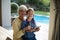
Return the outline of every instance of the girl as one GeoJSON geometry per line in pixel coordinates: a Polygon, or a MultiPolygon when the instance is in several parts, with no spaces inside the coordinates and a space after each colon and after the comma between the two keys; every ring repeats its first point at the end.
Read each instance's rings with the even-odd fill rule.
{"type": "Polygon", "coordinates": [[[34,12],[33,8],[29,8],[27,11],[27,19],[25,21],[24,19],[21,25],[21,29],[25,28],[25,27],[29,28],[28,29],[22,37],[23,40],[36,40],[34,32],[37,30],[38,31],[39,31],[39,27],[36,27],[36,25],[34,19],[34,12]],[[27,26],[28,26],[29,27],[27,27],[27,26]]]}

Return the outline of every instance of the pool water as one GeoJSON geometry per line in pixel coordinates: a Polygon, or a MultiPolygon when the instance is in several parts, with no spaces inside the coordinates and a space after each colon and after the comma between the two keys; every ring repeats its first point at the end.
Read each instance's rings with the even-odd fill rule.
{"type": "Polygon", "coordinates": [[[49,24],[49,17],[45,16],[42,16],[34,15],[34,18],[35,22],[44,23],[45,24],[49,24]]]}

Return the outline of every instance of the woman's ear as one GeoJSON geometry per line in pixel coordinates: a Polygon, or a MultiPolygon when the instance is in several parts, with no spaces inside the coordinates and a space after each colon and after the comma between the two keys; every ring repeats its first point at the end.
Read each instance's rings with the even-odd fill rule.
{"type": "Polygon", "coordinates": [[[26,11],[26,16],[28,13],[28,11],[26,11]]]}

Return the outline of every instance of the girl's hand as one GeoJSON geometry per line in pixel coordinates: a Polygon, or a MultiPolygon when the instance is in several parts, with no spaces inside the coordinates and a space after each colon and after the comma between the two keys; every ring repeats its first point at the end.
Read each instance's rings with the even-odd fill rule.
{"type": "Polygon", "coordinates": [[[33,28],[35,29],[35,32],[39,31],[41,29],[38,27],[33,28]]]}

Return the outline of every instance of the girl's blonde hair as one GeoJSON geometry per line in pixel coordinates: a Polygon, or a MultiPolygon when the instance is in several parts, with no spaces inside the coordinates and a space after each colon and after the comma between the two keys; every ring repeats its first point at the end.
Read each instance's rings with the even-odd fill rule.
{"type": "Polygon", "coordinates": [[[34,9],[32,8],[28,8],[27,13],[30,11],[33,11],[34,13],[34,9]]]}

